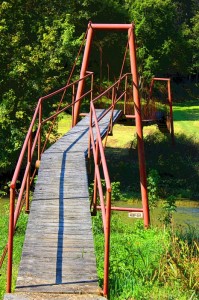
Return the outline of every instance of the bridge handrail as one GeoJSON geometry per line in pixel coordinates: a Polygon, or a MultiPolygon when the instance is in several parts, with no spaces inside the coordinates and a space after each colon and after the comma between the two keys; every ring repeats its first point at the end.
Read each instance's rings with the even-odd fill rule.
{"type": "MultiPolygon", "coordinates": [[[[38,161],[35,163],[37,164],[41,157],[41,153],[45,150],[44,147],[41,151],[41,131],[43,124],[52,119],[56,118],[59,114],[68,109],[72,107],[72,111],[75,103],[76,103],[89,94],[93,95],[92,94],[93,84],[93,72],[88,72],[85,76],[80,79],[68,84],[61,88],[43,97],[39,98],[37,105],[24,142],[22,148],[12,179],[10,186],[10,206],[9,227],[9,231],[8,242],[4,249],[3,253],[0,260],[0,269],[3,264],[7,251],[8,251],[8,259],[7,282],[7,293],[11,292],[12,270],[13,241],[14,232],[16,227],[17,221],[21,211],[24,202],[23,195],[26,188],[25,201],[26,199],[26,211],[29,212],[29,199],[30,185],[33,181],[33,177],[36,172],[35,172],[31,179],[30,175],[32,160],[37,145],[38,147],[38,151],[37,155],[38,161]],[[90,90],[85,93],[79,98],[76,101],[74,95],[72,95],[72,102],[68,104],[62,109],[59,108],[53,115],[46,119],[42,120],[42,106],[44,101],[50,98],[63,92],[64,94],[69,88],[73,87],[73,94],[75,91],[75,87],[79,82],[88,78],[89,76],[91,79],[91,86],[90,90]],[[16,188],[17,182],[26,153],[27,153],[27,161],[21,184],[21,186],[17,200],[16,205],[15,204],[16,192],[16,188]],[[33,129],[35,125],[37,125],[37,129],[35,135],[33,143],[32,141],[32,135],[33,129]]],[[[46,141],[45,144],[46,147],[46,141]]]]}
{"type": "MultiPolygon", "coordinates": [[[[95,168],[99,169],[98,168],[99,161],[96,155],[99,155],[98,152],[100,153],[102,166],[105,179],[106,187],[107,191],[111,190],[111,186],[110,179],[108,174],[108,170],[104,153],[104,148],[102,143],[102,139],[100,133],[99,124],[98,124],[101,119],[111,111],[111,115],[109,125],[107,130],[107,134],[109,132],[111,125],[113,113],[115,106],[119,100],[123,97],[125,102],[126,98],[126,83],[128,76],[132,74],[131,73],[127,73],[123,75],[123,76],[107,89],[99,95],[97,96],[93,99],[92,100],[90,104],[90,136],[88,150],[88,156],[90,159],[91,145],[92,147],[95,164],[95,168]],[[104,95],[109,94],[110,90],[112,94],[111,104],[97,119],[97,115],[96,113],[94,104],[104,96],[104,95]],[[115,89],[119,87],[120,82],[125,79],[125,90],[117,98],[117,94],[115,90],[115,89]],[[94,134],[92,128],[96,126],[96,143],[95,141],[94,134]],[[99,143],[99,150],[96,154],[95,144],[99,143]],[[92,120],[94,117],[94,121],[92,120]]],[[[96,171],[97,181],[101,182],[100,175],[101,174],[96,171]]],[[[99,187],[98,187],[100,195],[104,194],[102,192],[101,183],[99,183],[99,187]]],[[[102,214],[104,214],[103,211],[102,214]]],[[[104,210],[103,208],[102,211],[104,210]]]]}
{"type": "Polygon", "coordinates": [[[104,287],[103,285],[104,294],[107,292],[108,288],[109,261],[110,227],[111,202],[111,184],[109,175],[103,147],[99,126],[97,117],[94,105],[91,100],[90,107],[90,128],[89,132],[90,138],[90,146],[92,146],[92,150],[93,154],[95,167],[94,191],[95,202],[97,198],[97,189],[98,191],[100,200],[102,215],[103,225],[105,237],[105,244],[104,267],[104,287]],[[104,198],[101,179],[99,167],[101,163],[103,171],[106,187],[106,206],[105,208],[104,198]],[[93,127],[97,128],[96,129],[96,136],[94,136],[93,127]]]}
{"type": "Polygon", "coordinates": [[[91,153],[91,147],[94,159],[94,186],[92,203],[93,207],[93,211],[95,212],[97,207],[97,191],[99,195],[100,205],[102,217],[105,239],[104,268],[104,278],[103,293],[107,296],[108,288],[109,266],[109,259],[110,237],[110,229],[111,207],[111,183],[105,156],[103,143],[102,142],[102,138],[100,133],[99,122],[104,116],[111,112],[110,120],[108,126],[106,135],[110,131],[112,124],[113,111],[117,102],[123,97],[126,102],[126,96],[127,78],[130,73],[126,73],[119,80],[102,93],[93,99],[90,103],[90,116],[89,137],[88,156],[90,159],[91,153]],[[95,103],[103,96],[110,92],[111,90],[112,97],[110,106],[98,117],[97,116],[95,107],[95,103]],[[102,167],[103,175],[105,180],[106,192],[106,204],[105,204],[100,171],[100,164],[102,167]],[[119,87],[120,82],[125,79],[125,90],[118,97],[116,89],[119,87]]]}
{"type": "MultiPolygon", "coordinates": [[[[5,248],[0,261],[0,267],[2,266],[5,255],[8,249],[8,260],[7,283],[7,292],[11,292],[12,266],[13,237],[18,218],[20,214],[24,201],[24,191],[26,190],[25,198],[26,202],[26,211],[29,212],[29,196],[30,186],[33,181],[34,174],[31,179],[30,175],[31,167],[36,147],[38,147],[37,160],[36,165],[40,162],[41,155],[45,149],[47,139],[49,138],[49,133],[42,149],[41,148],[41,130],[43,125],[47,122],[53,119],[53,120],[61,113],[71,107],[72,107],[72,116],[74,116],[74,104],[81,100],[85,97],[90,94],[91,100],[91,110],[95,113],[91,112],[94,116],[94,122],[97,129],[98,143],[98,155],[100,155],[105,175],[105,179],[107,191],[106,195],[107,199],[106,204],[106,209],[102,202],[103,193],[99,169],[96,169],[96,181],[101,200],[101,204],[105,234],[105,245],[106,243],[105,252],[105,274],[104,279],[105,285],[105,289],[107,289],[108,281],[109,248],[110,228],[111,195],[111,186],[101,138],[98,123],[108,112],[112,111],[110,119],[109,130],[111,126],[113,110],[117,102],[124,96],[126,102],[126,82],[125,85],[125,90],[117,99],[117,92],[120,83],[123,79],[127,80],[127,76],[131,73],[124,74],[122,77],[103,93],[92,100],[93,84],[93,72],[87,72],[87,75],[76,81],[65,86],[60,89],[45,96],[39,99],[27,134],[18,160],[10,186],[10,206],[9,229],[9,234],[8,243],[5,248]],[[49,117],[43,120],[42,117],[42,106],[44,101],[61,93],[65,94],[66,90],[73,87],[72,94],[72,103],[68,104],[62,108],[58,107],[57,111],[49,117]],[[102,116],[98,120],[95,112],[94,103],[112,90],[112,102],[110,106],[102,116]],[[89,77],[91,77],[91,88],[75,101],[75,85],[89,77]],[[15,208],[16,186],[21,167],[27,151],[27,161],[18,197],[15,208]],[[32,133],[35,125],[37,125],[37,129],[35,133],[34,141],[32,141],[32,133]]],[[[91,141],[94,150],[94,141],[92,137],[91,141]]],[[[96,159],[96,151],[95,156],[95,161],[96,159]]],[[[72,120],[72,126],[74,124],[72,120]]]]}
{"type": "MultiPolygon", "coordinates": [[[[69,88],[76,85],[80,81],[84,80],[89,77],[92,76],[93,72],[88,72],[90,73],[84,76],[84,77],[69,84],[51,93],[40,98],[39,99],[30,125],[24,142],[22,148],[16,167],[14,173],[10,186],[11,188],[15,188],[16,187],[16,183],[19,173],[23,158],[24,158],[25,152],[28,146],[28,140],[29,140],[32,133],[33,127],[36,121],[37,116],[42,117],[40,114],[41,113],[40,109],[43,101],[52,97],[62,92],[64,92],[69,88]]],[[[72,106],[77,102],[78,102],[92,91],[93,90],[89,90],[89,91],[85,93],[78,99],[72,103],[69,104],[48,118],[47,117],[44,121],[40,120],[41,121],[38,127],[34,140],[38,140],[39,134],[38,132],[42,130],[40,126],[44,124],[48,121],[58,116],[58,115],[72,106]]]]}

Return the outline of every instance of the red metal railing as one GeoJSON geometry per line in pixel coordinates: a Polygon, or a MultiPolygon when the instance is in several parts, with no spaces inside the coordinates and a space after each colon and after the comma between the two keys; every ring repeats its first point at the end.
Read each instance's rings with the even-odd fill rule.
{"type": "Polygon", "coordinates": [[[110,226],[111,204],[111,185],[108,170],[104,153],[104,150],[101,137],[99,126],[93,102],[91,100],[90,109],[91,114],[90,117],[90,145],[92,146],[92,150],[93,154],[95,167],[94,178],[94,192],[95,204],[97,199],[97,192],[98,190],[100,200],[102,216],[104,230],[105,238],[105,245],[104,266],[104,281],[103,292],[106,296],[108,292],[108,286],[109,264],[109,259],[110,237],[110,226]],[[105,180],[106,188],[106,204],[105,206],[101,179],[100,172],[100,166],[101,164],[105,180]],[[93,128],[96,127],[96,134],[94,134],[93,128]]]}
{"type": "MultiPolygon", "coordinates": [[[[124,210],[123,208],[119,208],[111,207],[111,183],[107,166],[106,161],[102,139],[100,132],[99,121],[106,115],[110,113],[109,123],[107,127],[106,138],[111,130],[112,132],[112,123],[113,111],[116,105],[121,99],[124,100],[124,106],[127,99],[126,97],[127,91],[127,84],[128,76],[132,74],[129,73],[124,75],[116,82],[109,88],[90,102],[90,124],[89,137],[88,156],[89,160],[91,156],[91,148],[93,153],[94,163],[94,182],[93,197],[91,206],[95,215],[96,210],[99,209],[101,210],[105,238],[104,255],[104,276],[103,293],[106,297],[108,293],[109,264],[110,242],[110,229],[111,209],[124,210]],[[95,103],[104,96],[111,94],[112,96],[110,105],[98,119],[97,117],[95,103]],[[101,172],[103,176],[105,181],[106,195],[104,195],[102,185],[101,172]],[[119,92],[119,88],[123,80],[124,84],[124,91],[122,88],[122,92],[119,92]],[[97,195],[99,198],[100,206],[97,205],[97,195]],[[102,169],[102,172],[99,170],[102,169]]],[[[143,209],[138,209],[138,210],[143,212],[143,209]]],[[[128,211],[132,211],[128,208],[128,211]]],[[[134,211],[137,209],[133,209],[134,211]]]]}
{"type": "MultiPolygon", "coordinates": [[[[93,72],[87,72],[88,74],[79,80],[67,85],[56,91],[39,99],[29,128],[16,166],[12,180],[10,186],[10,206],[9,227],[9,231],[8,242],[4,249],[0,262],[0,267],[1,267],[5,258],[7,251],[8,253],[7,282],[7,292],[10,293],[11,291],[12,272],[13,242],[14,233],[16,226],[22,207],[24,203],[24,196],[26,203],[26,211],[29,212],[29,203],[30,187],[33,181],[36,172],[35,170],[31,176],[31,168],[33,164],[34,155],[37,150],[37,159],[36,164],[38,168],[41,157],[41,155],[44,151],[46,147],[50,134],[47,133],[47,138],[44,143],[42,148],[42,129],[47,122],[54,120],[61,113],[72,107],[72,127],[74,115],[73,111],[74,104],[89,95],[92,95],[93,81],[93,72]],[[62,104],[65,97],[66,99],[66,92],[72,90],[72,103],[64,105],[64,107],[61,107],[59,102],[58,108],[53,114],[46,118],[45,119],[42,115],[44,104],[48,98],[52,101],[53,97],[62,94],[61,100],[62,104]],[[85,81],[90,77],[90,89],[83,94],[79,99],[75,100],[75,88],[79,81],[85,81]],[[16,193],[17,183],[19,176],[23,178],[22,179],[17,200],[16,197],[16,193]],[[25,165],[25,170],[22,175],[22,165],[26,164],[25,165]],[[33,128],[35,132],[35,136],[33,140],[32,138],[33,128]],[[26,158],[27,162],[23,163],[26,158]]],[[[52,128],[50,128],[50,133],[51,133],[52,128]]]]}
{"type": "MultiPolygon", "coordinates": [[[[74,126],[74,118],[76,118],[74,110],[74,105],[90,94],[90,124],[89,137],[88,158],[91,158],[91,149],[94,157],[94,191],[92,205],[93,210],[101,209],[105,238],[104,267],[104,279],[103,292],[106,297],[108,293],[109,261],[110,239],[110,226],[111,210],[120,210],[144,212],[145,224],[148,224],[147,215],[144,209],[133,208],[111,207],[111,185],[104,150],[108,134],[112,131],[113,115],[113,111],[120,100],[122,101],[125,109],[127,98],[127,92],[128,84],[132,86],[132,74],[130,73],[124,75],[109,88],[94,99],[92,99],[93,95],[93,73],[88,71],[86,76],[75,82],[67,85],[53,93],[39,99],[37,106],[22,149],[13,177],[10,187],[10,210],[9,233],[9,239],[0,262],[0,268],[8,250],[7,290],[8,293],[11,292],[12,266],[13,244],[13,237],[16,224],[24,202],[24,195],[25,193],[26,210],[29,211],[29,196],[30,188],[35,172],[31,177],[31,168],[33,161],[33,155],[37,149],[37,159],[36,164],[39,165],[41,155],[44,151],[47,144],[47,139],[44,143],[42,148],[42,128],[48,121],[52,121],[61,113],[72,107],[72,126],[74,126]],[[63,106],[62,108],[59,104],[57,110],[51,116],[44,119],[42,116],[43,106],[46,100],[58,95],[62,93],[61,102],[66,98],[66,91],[71,88],[72,99],[72,103],[63,106]],[[96,109],[96,102],[104,96],[107,96],[107,102],[110,94],[111,94],[110,104],[99,118],[97,118],[96,109]],[[91,78],[90,89],[77,99],[76,92],[76,85],[80,80],[84,80],[91,78]],[[24,173],[19,194],[15,206],[15,195],[16,185],[24,158],[28,159],[24,173]],[[102,138],[100,132],[99,121],[108,113],[110,114],[109,118],[109,122],[105,136],[105,145],[102,144],[102,138]],[[100,169],[102,168],[103,176],[105,180],[106,190],[105,201],[102,187],[101,174],[100,169]],[[32,130],[37,126],[34,139],[32,139],[32,130]],[[97,205],[97,195],[99,195],[100,202],[100,206],[97,205]],[[130,74],[130,83],[128,83],[128,78],[130,74]]],[[[129,118],[135,118],[134,114],[126,116],[129,118]]],[[[51,128],[46,138],[49,139],[51,128]]],[[[143,201],[143,206],[148,206],[143,201]]]]}

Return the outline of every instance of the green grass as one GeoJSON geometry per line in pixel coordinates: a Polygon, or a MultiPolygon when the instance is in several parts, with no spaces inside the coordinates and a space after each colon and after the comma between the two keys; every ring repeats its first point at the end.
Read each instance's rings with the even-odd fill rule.
{"type": "MultiPolygon", "coordinates": [[[[191,105],[190,107],[188,103],[187,104],[186,106],[175,106],[173,107],[174,111],[174,120],[175,120],[174,124],[175,128],[175,132],[179,133],[183,133],[187,135],[185,136],[192,136],[197,140],[199,140],[199,105],[191,105]]],[[[199,104],[199,100],[198,99],[198,104],[199,104]]]]}
{"type": "MultiPolygon", "coordinates": [[[[128,226],[122,222],[118,216],[114,215],[112,218],[111,229],[110,274],[109,286],[110,290],[109,300],[117,300],[134,299],[139,300],[164,300],[173,299],[177,300],[198,299],[199,284],[198,280],[199,272],[199,263],[198,259],[199,249],[194,234],[189,232],[183,234],[157,228],[152,228],[148,230],[144,230],[141,222],[139,221],[132,226],[128,226]]],[[[104,240],[100,215],[93,218],[93,228],[94,232],[98,274],[101,285],[103,281],[103,258],[104,240]]]]}
{"type": "Polygon", "coordinates": [[[58,126],[57,131],[59,135],[60,136],[61,136],[67,132],[71,127],[72,123],[72,119],[71,115],[64,113],[63,113],[59,115],[58,120],[58,126]]]}
{"type": "MultiPolygon", "coordinates": [[[[14,290],[17,277],[18,269],[21,257],[22,250],[25,234],[28,217],[28,215],[23,212],[22,212],[19,218],[14,238],[13,262],[13,272],[12,289],[14,290]]],[[[2,253],[4,248],[7,243],[8,233],[8,218],[9,214],[8,209],[8,205],[6,205],[5,210],[5,212],[0,215],[0,227],[1,231],[0,246],[0,253],[2,253]]],[[[6,277],[7,263],[7,259],[6,259],[1,269],[0,270],[0,299],[4,299],[3,298],[6,288],[6,277]]]]}

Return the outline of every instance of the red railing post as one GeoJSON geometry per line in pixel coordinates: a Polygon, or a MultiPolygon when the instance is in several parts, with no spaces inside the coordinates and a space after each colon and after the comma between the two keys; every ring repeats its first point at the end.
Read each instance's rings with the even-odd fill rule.
{"type": "Polygon", "coordinates": [[[141,192],[143,209],[144,217],[144,226],[147,227],[149,226],[150,222],[149,208],[148,201],[147,189],[146,168],[145,164],[144,145],[142,127],[141,106],[138,88],[138,77],[137,73],[136,52],[135,44],[134,27],[132,23],[132,27],[128,30],[129,38],[129,45],[130,57],[131,69],[133,84],[133,91],[134,103],[135,117],[136,123],[135,121],[136,128],[138,147],[139,170],[140,174],[140,180],[141,192]]]}
{"type": "Polygon", "coordinates": [[[41,157],[41,136],[42,120],[42,105],[43,101],[41,99],[39,109],[39,124],[38,129],[39,127],[38,143],[38,161],[40,161],[41,157]]]}
{"type": "Polygon", "coordinates": [[[72,127],[74,127],[74,110],[75,96],[75,84],[73,84],[72,95],[72,127]]]}
{"type": "Polygon", "coordinates": [[[32,158],[31,154],[32,148],[32,133],[31,133],[29,138],[28,145],[28,152],[27,163],[29,166],[29,168],[26,181],[26,207],[25,209],[26,213],[29,213],[29,204],[30,188],[30,180],[31,166],[31,162],[32,158]]]}
{"type": "Polygon", "coordinates": [[[103,292],[104,296],[107,296],[108,294],[109,273],[109,264],[110,246],[110,229],[111,211],[111,193],[112,192],[108,191],[106,193],[106,216],[105,235],[105,246],[104,265],[104,281],[103,292]]]}
{"type": "Polygon", "coordinates": [[[91,173],[91,139],[92,123],[92,109],[90,104],[90,113],[89,128],[89,132],[88,147],[88,163],[89,173],[91,173]]]}
{"type": "Polygon", "coordinates": [[[128,75],[126,75],[125,78],[125,88],[124,103],[124,115],[126,115],[126,108],[127,94],[127,87],[128,79],[128,75]]]}
{"type": "Polygon", "coordinates": [[[91,77],[91,90],[90,101],[94,100],[93,99],[93,85],[94,79],[94,75],[92,72],[91,77]]]}
{"type": "MultiPolygon", "coordinates": [[[[94,181],[93,196],[93,213],[96,213],[97,201],[97,196],[98,184],[96,170],[96,165],[95,168],[95,172],[94,181]]],[[[96,143],[96,147],[95,145],[96,149],[95,147],[96,151],[96,163],[94,164],[99,165],[99,143],[97,138],[96,143]]]]}
{"type": "MultiPolygon", "coordinates": [[[[78,84],[76,96],[76,100],[78,100],[81,96],[83,92],[84,84],[84,79],[82,81],[82,77],[83,79],[85,75],[89,60],[89,56],[91,49],[91,45],[93,34],[93,30],[91,24],[92,23],[89,23],[88,28],[86,43],[83,57],[81,69],[80,76],[80,80],[78,84]]],[[[75,101],[74,112],[74,125],[76,125],[78,120],[79,113],[80,107],[80,101],[76,102],[75,101]]]]}
{"type": "Polygon", "coordinates": [[[171,126],[170,130],[172,142],[173,146],[175,142],[174,137],[174,133],[173,118],[172,103],[171,87],[170,79],[168,79],[168,99],[170,111],[170,126],[171,126]]]}
{"type": "Polygon", "coordinates": [[[94,182],[93,191],[93,195],[92,210],[92,214],[95,215],[96,215],[97,209],[97,184],[98,186],[97,177],[96,171],[95,169],[94,182]]]}
{"type": "Polygon", "coordinates": [[[91,105],[90,105],[89,120],[89,128],[88,143],[88,159],[92,158],[91,157],[91,138],[92,124],[92,112],[91,105]]]}
{"type": "Polygon", "coordinates": [[[154,78],[152,78],[150,86],[149,95],[149,99],[153,98],[152,97],[152,93],[154,84],[154,78]]]}
{"type": "Polygon", "coordinates": [[[113,92],[112,105],[115,105],[117,98],[117,86],[115,85],[113,89],[115,90],[113,92]]]}
{"type": "Polygon", "coordinates": [[[13,188],[10,188],[10,208],[9,221],[9,225],[8,244],[8,255],[7,274],[7,287],[6,289],[7,293],[11,293],[12,281],[12,269],[13,251],[13,246],[14,228],[14,218],[15,200],[15,187],[11,187],[13,188]]]}

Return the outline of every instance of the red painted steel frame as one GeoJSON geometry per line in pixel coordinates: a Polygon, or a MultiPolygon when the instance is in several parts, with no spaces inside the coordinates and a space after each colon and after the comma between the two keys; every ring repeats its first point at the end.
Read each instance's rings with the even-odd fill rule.
{"type": "MultiPolygon", "coordinates": [[[[84,76],[88,65],[90,52],[91,50],[91,46],[93,35],[94,30],[128,30],[128,36],[130,57],[130,61],[133,84],[134,105],[135,109],[136,129],[138,144],[138,152],[140,171],[140,180],[142,199],[144,215],[144,223],[145,227],[148,227],[150,222],[148,200],[147,191],[146,168],[145,163],[144,146],[142,128],[141,107],[138,88],[138,77],[137,73],[136,52],[135,44],[134,25],[132,24],[94,24],[90,22],[88,25],[88,29],[87,38],[82,64],[80,75],[80,80],[84,76]]],[[[74,108],[74,120],[75,124],[77,123],[81,102],[77,102],[74,108]]],[[[76,99],[80,98],[83,91],[84,86],[84,82],[82,80],[78,86],[77,92],[76,99]]]]}
{"type": "MultiPolygon", "coordinates": [[[[93,35],[94,30],[128,30],[132,28],[133,26],[133,24],[94,24],[90,22],[89,21],[88,28],[86,43],[84,53],[81,70],[80,73],[80,79],[84,77],[88,66],[89,58],[90,54],[93,35]]],[[[74,108],[74,123],[76,124],[78,121],[79,112],[81,103],[77,103],[74,108]]],[[[79,99],[82,93],[84,86],[84,81],[81,81],[78,86],[76,97],[76,99],[79,99]]]]}
{"type": "Polygon", "coordinates": [[[140,99],[139,94],[139,88],[137,70],[137,65],[136,54],[135,41],[134,28],[132,24],[132,27],[128,30],[129,42],[130,60],[132,76],[133,84],[134,106],[135,111],[136,129],[138,145],[138,157],[139,161],[140,181],[141,189],[142,201],[144,217],[144,224],[146,228],[148,227],[150,222],[149,209],[148,199],[147,188],[146,169],[145,162],[144,145],[142,128],[141,107],[140,99]]]}
{"type": "Polygon", "coordinates": [[[94,101],[90,101],[90,131],[89,129],[90,136],[90,145],[92,145],[95,167],[95,173],[94,190],[95,198],[97,195],[97,189],[98,189],[101,207],[102,216],[104,231],[105,238],[104,261],[104,281],[103,292],[107,297],[108,291],[109,265],[110,241],[110,229],[111,207],[111,185],[108,170],[101,137],[98,121],[94,105],[94,101]],[[106,204],[105,206],[101,179],[99,166],[102,165],[103,174],[105,179],[106,189],[106,204]],[[96,138],[93,131],[93,130],[94,126],[96,130],[96,138]]]}
{"type": "MultiPolygon", "coordinates": [[[[80,79],[84,76],[88,66],[90,52],[93,35],[94,30],[128,30],[128,38],[130,57],[130,62],[132,77],[133,86],[134,106],[136,125],[136,129],[138,145],[139,168],[140,174],[140,184],[141,188],[142,202],[144,218],[144,226],[147,228],[150,222],[149,210],[147,190],[146,168],[145,163],[144,147],[142,127],[141,108],[138,87],[138,77],[137,73],[136,52],[135,44],[134,25],[132,24],[92,24],[90,21],[88,28],[87,38],[82,64],[80,75],[80,79]]],[[[110,216],[106,225],[105,242],[105,254],[104,277],[104,283],[103,292],[106,297],[108,293],[108,285],[109,263],[109,258],[110,220],[110,216]]],[[[74,123],[76,124],[78,120],[79,113],[81,102],[78,102],[74,107],[74,123]]],[[[77,92],[76,99],[80,99],[82,92],[83,94],[84,83],[85,82],[81,81],[78,86],[77,92]]],[[[102,207],[102,211],[103,221],[105,218],[104,207],[102,207]]],[[[111,207],[109,207],[106,215],[111,211],[111,207]]],[[[92,109],[91,116],[94,112],[93,107],[92,109]]],[[[95,174],[95,178],[97,181],[97,174],[95,174]]],[[[94,183],[94,187],[97,188],[96,183],[94,183]]],[[[95,196],[97,192],[94,190],[95,196]]],[[[100,188],[101,191],[101,185],[100,188]]]]}
{"type": "MultiPolygon", "coordinates": [[[[86,75],[93,34],[93,30],[128,30],[128,38],[129,44],[131,69],[133,84],[133,90],[135,113],[137,139],[138,141],[138,151],[140,171],[140,180],[145,227],[149,227],[149,213],[147,193],[146,174],[142,128],[141,109],[138,87],[138,82],[134,30],[134,24],[95,24],[89,23],[87,38],[80,76],[78,83],[76,98],[71,102],[74,107],[74,112],[73,126],[77,123],[81,100],[86,95],[91,92],[91,100],[92,98],[92,88],[88,93],[83,94],[84,83],[86,75]]],[[[11,184],[10,201],[10,220],[9,231],[8,254],[7,290],[7,292],[11,292],[12,264],[13,236],[21,205],[21,202],[25,185],[29,190],[30,166],[36,144],[38,144],[38,159],[40,160],[41,153],[44,149],[41,149],[41,128],[44,123],[52,119],[65,110],[71,105],[69,105],[55,113],[54,115],[42,121],[42,104],[44,100],[66,90],[69,87],[73,87],[74,83],[68,85],[52,94],[40,98],[20,156],[11,184]],[[16,183],[22,163],[23,158],[28,147],[29,143],[28,160],[23,179],[15,211],[14,213],[15,193],[16,183]],[[31,140],[31,135],[33,126],[37,117],[39,119],[39,123],[35,138],[32,144],[31,140]]],[[[104,174],[107,186],[106,203],[102,210],[105,233],[105,243],[104,280],[104,295],[108,294],[109,261],[110,235],[111,194],[110,182],[106,166],[105,168],[104,174]]],[[[100,158],[105,167],[106,163],[104,157],[102,144],[98,126],[98,119],[96,122],[96,116],[93,104],[95,99],[91,103],[91,118],[94,117],[95,126],[97,131],[98,142],[94,145],[92,136],[91,141],[93,148],[93,153],[95,157],[95,164],[98,165],[100,158]]],[[[97,168],[95,174],[97,186],[102,199],[103,197],[100,175],[97,168]]],[[[27,210],[28,208],[28,192],[27,194],[27,210]]],[[[100,205],[103,206],[103,201],[100,205]]]]}

